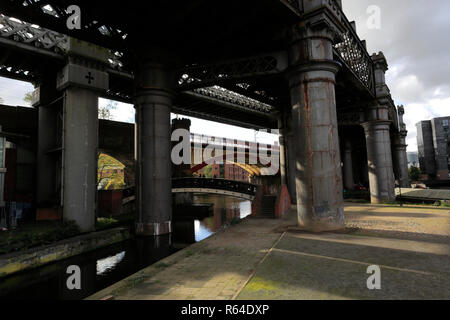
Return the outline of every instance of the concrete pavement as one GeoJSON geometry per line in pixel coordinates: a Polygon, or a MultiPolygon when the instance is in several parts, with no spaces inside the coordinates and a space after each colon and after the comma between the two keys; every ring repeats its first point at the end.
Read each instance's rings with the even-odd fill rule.
{"type": "Polygon", "coordinates": [[[450,211],[445,209],[372,205],[347,205],[345,211],[348,228],[340,232],[313,234],[301,231],[296,226],[294,209],[288,217],[281,220],[248,219],[199,243],[193,245],[90,297],[89,299],[203,299],[207,300],[222,299],[450,299],[450,211]],[[366,284],[369,276],[366,272],[369,265],[378,265],[381,269],[381,290],[368,290],[366,284]]]}

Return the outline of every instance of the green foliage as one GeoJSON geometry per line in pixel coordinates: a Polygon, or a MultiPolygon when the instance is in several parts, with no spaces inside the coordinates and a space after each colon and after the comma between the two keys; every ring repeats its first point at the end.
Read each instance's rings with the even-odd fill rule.
{"type": "Polygon", "coordinates": [[[121,215],[113,217],[106,218],[108,217],[103,217],[97,218],[96,229],[98,231],[102,230],[109,229],[121,226],[132,226],[134,222],[134,217],[135,219],[134,213],[131,214],[121,215]]]}
{"type": "Polygon", "coordinates": [[[420,169],[416,167],[411,167],[408,169],[409,175],[409,179],[412,181],[418,181],[420,179],[421,173],[420,169]]]}
{"type": "Polygon", "coordinates": [[[212,167],[213,166],[209,165],[205,167],[203,171],[206,178],[212,178],[212,167]]]}
{"type": "Polygon", "coordinates": [[[450,201],[441,201],[440,204],[442,207],[449,208],[450,206],[450,201]]]}
{"type": "Polygon", "coordinates": [[[99,119],[109,120],[113,120],[112,110],[118,109],[117,108],[118,106],[118,102],[111,100],[109,100],[106,106],[99,106],[98,111],[98,115],[99,119]]]}
{"type": "Polygon", "coordinates": [[[23,100],[26,102],[31,104],[32,100],[32,92],[28,92],[28,94],[27,92],[23,100]]]}
{"type": "Polygon", "coordinates": [[[121,163],[115,159],[105,154],[100,154],[98,162],[98,181],[99,189],[104,190],[114,190],[121,189],[125,187],[124,174],[124,170],[125,166],[121,163]]]}

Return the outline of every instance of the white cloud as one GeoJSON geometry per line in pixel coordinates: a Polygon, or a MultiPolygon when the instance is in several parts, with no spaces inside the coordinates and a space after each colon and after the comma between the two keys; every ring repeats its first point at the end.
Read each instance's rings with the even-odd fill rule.
{"type": "Polygon", "coordinates": [[[394,102],[405,105],[405,120],[408,132],[407,143],[409,144],[408,151],[417,151],[416,130],[415,124],[420,121],[449,115],[450,95],[450,65],[447,61],[450,50],[450,41],[447,41],[450,33],[450,21],[448,13],[450,9],[450,0],[395,0],[343,0],[343,8],[349,20],[356,20],[358,34],[362,39],[366,39],[369,53],[383,51],[388,61],[389,69],[386,75],[386,80],[391,92],[394,102]],[[368,17],[366,10],[371,5],[378,5],[381,10],[381,28],[369,30],[366,25],[368,17]]]}
{"type": "Polygon", "coordinates": [[[2,104],[17,106],[24,106],[29,105],[24,100],[26,94],[34,90],[34,86],[29,83],[21,81],[13,80],[1,77],[0,78],[0,97],[4,103],[2,104]]]}

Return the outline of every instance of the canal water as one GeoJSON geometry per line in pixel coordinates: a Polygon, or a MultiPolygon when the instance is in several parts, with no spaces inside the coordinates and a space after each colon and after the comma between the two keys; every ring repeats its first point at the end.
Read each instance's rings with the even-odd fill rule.
{"type": "Polygon", "coordinates": [[[181,229],[175,226],[173,234],[154,238],[135,238],[97,250],[82,254],[8,277],[0,279],[0,300],[9,299],[58,299],[69,300],[85,298],[172,254],[178,250],[194,242],[202,241],[228,225],[235,223],[251,214],[251,202],[234,198],[215,195],[199,195],[194,195],[194,203],[209,203],[214,205],[213,213],[208,218],[185,220],[176,223],[181,223],[181,229]],[[66,272],[70,265],[79,266],[81,271],[81,290],[69,290],[66,283],[69,276],[66,272]]]}

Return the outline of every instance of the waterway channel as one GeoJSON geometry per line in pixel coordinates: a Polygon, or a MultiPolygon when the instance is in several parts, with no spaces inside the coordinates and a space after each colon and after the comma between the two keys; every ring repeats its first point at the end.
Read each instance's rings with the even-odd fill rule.
{"type": "Polygon", "coordinates": [[[214,205],[213,213],[208,217],[200,219],[184,220],[181,228],[174,228],[173,234],[154,238],[146,238],[138,237],[100,249],[82,254],[37,268],[19,273],[5,278],[0,278],[0,300],[11,299],[60,299],[67,300],[82,299],[89,296],[170,255],[191,243],[204,240],[223,228],[240,220],[251,214],[251,205],[250,201],[216,195],[199,195],[194,195],[194,203],[210,203],[214,205]],[[66,283],[68,277],[67,268],[72,265],[80,266],[81,273],[81,290],[69,290],[66,283]]]}

